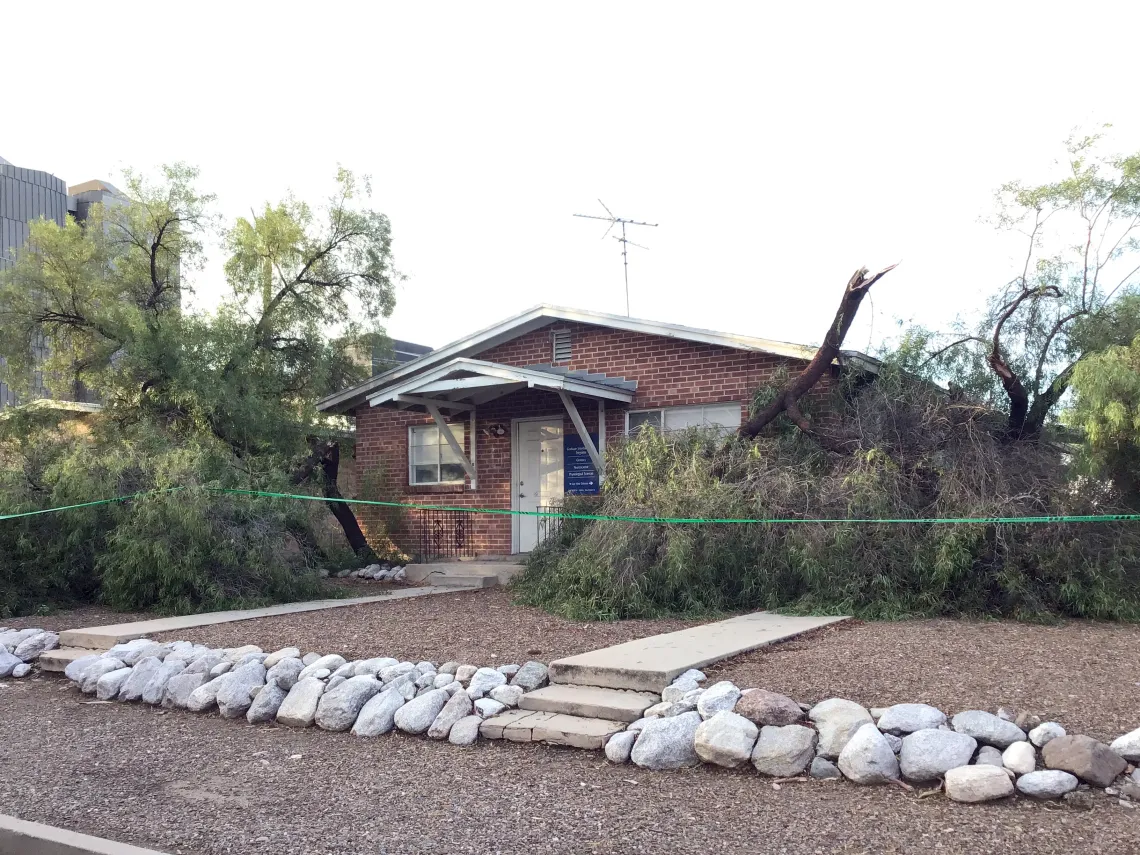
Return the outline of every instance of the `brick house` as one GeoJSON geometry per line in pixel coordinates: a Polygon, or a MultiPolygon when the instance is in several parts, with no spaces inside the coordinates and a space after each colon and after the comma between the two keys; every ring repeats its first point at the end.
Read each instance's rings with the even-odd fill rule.
{"type": "MultiPolygon", "coordinates": [[[[432,351],[319,402],[321,411],[356,417],[356,467],[363,482],[371,478],[377,495],[400,502],[536,512],[558,506],[566,494],[596,494],[604,477],[605,444],[646,424],[667,430],[706,424],[735,430],[746,417],[752,394],[782,368],[797,373],[814,354],[815,348],[625,317],[542,305],[432,351]]],[[[543,519],[528,515],[413,511],[393,526],[392,539],[406,552],[421,555],[508,555],[528,552],[543,537],[543,519]]],[[[357,508],[363,525],[372,537],[378,533],[378,511],[357,508]]],[[[848,357],[867,367],[874,361],[853,352],[848,357]]]]}

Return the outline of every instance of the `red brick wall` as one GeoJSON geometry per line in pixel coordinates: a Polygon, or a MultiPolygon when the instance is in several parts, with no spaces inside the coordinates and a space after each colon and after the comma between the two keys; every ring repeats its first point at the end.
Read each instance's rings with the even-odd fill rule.
{"type": "MultiPolygon", "coordinates": [[[[639,382],[631,409],[733,402],[740,402],[746,419],[748,403],[755,390],[783,366],[794,372],[804,363],[783,357],[577,323],[557,322],[477,354],[475,358],[522,367],[552,363],[552,329],[570,329],[572,359],[561,364],[572,370],[588,370],[639,382]]],[[[465,486],[413,487],[408,485],[408,424],[431,424],[430,416],[366,406],[357,411],[357,463],[364,493],[371,490],[393,500],[454,506],[511,509],[511,419],[547,416],[562,417],[566,434],[577,433],[556,394],[548,392],[521,390],[477,408],[477,454],[478,490],[472,491],[465,486]],[[498,423],[507,429],[506,436],[485,436],[484,430],[498,423]]],[[[476,550],[489,556],[511,553],[511,518],[507,515],[471,515],[470,524],[476,550]]],[[[625,408],[615,402],[606,402],[606,431],[608,441],[622,436],[625,426],[625,408]]],[[[359,514],[369,535],[382,547],[386,528],[378,512],[367,508],[359,514]]],[[[597,428],[596,401],[574,400],[588,429],[597,428]]],[[[406,551],[415,551],[405,526],[394,525],[393,540],[406,551]]],[[[468,425],[466,451],[470,453],[469,419],[462,417],[468,425]]]]}

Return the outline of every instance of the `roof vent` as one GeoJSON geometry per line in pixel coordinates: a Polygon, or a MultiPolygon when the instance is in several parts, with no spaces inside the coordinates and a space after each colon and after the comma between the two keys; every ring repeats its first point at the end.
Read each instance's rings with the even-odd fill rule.
{"type": "Polygon", "coordinates": [[[553,331],[553,353],[552,360],[554,363],[570,361],[572,355],[571,338],[571,331],[567,329],[558,329],[553,331]]]}

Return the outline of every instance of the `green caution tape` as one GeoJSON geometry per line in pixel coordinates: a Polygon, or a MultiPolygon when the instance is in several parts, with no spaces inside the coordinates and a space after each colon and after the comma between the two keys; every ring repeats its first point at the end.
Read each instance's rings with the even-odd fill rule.
{"type": "MultiPolygon", "coordinates": [[[[1035,524],[1058,523],[1140,522],[1140,514],[1058,515],[1051,516],[920,518],[679,518],[569,513],[557,511],[525,511],[508,509],[467,507],[339,498],[263,491],[217,488],[202,488],[213,493],[322,502],[329,502],[414,510],[451,511],[464,513],[527,516],[550,518],[663,524],[730,525],[753,524],[902,524],[1035,524]]],[[[187,488],[175,487],[46,509],[0,515],[0,521],[128,501],[146,496],[176,492],[187,488]]]]}

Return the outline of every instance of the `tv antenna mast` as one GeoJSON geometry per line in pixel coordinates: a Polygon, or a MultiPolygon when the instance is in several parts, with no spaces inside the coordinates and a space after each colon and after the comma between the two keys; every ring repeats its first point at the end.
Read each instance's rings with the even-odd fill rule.
{"type": "Polygon", "coordinates": [[[627,239],[626,232],[626,225],[633,225],[651,227],[657,227],[658,224],[617,217],[613,215],[609,208],[598,198],[599,203],[609,216],[574,214],[575,217],[586,218],[606,221],[610,224],[602,237],[603,241],[614,227],[620,223],[621,229],[621,237],[614,235],[614,239],[622,244],[622,253],[624,273],[627,316],[630,316],[630,307],[628,277],[628,245],[648,250],[648,248],[627,239]]]}

